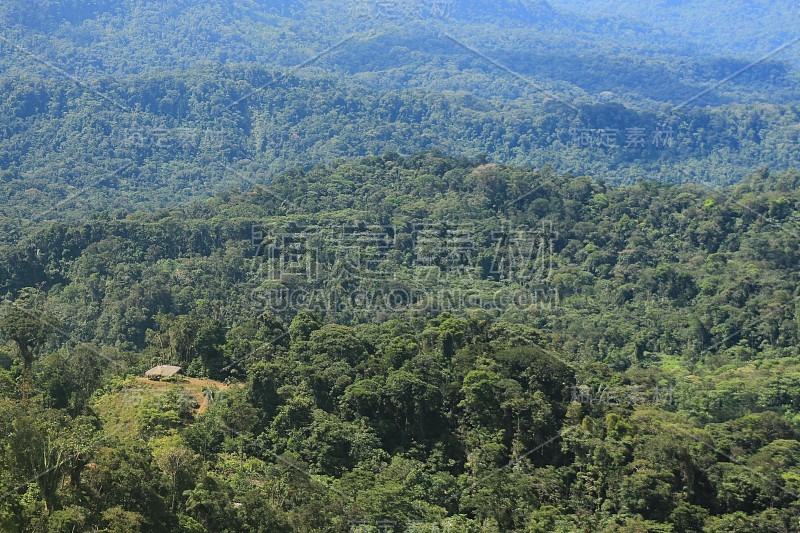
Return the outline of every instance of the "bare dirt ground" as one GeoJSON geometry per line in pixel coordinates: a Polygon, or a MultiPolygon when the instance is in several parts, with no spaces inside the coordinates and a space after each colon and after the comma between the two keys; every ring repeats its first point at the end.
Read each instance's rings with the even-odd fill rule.
{"type": "Polygon", "coordinates": [[[154,381],[144,377],[136,378],[136,381],[144,386],[159,390],[164,390],[173,387],[181,386],[190,391],[196,399],[199,405],[196,414],[200,414],[206,410],[208,406],[208,397],[202,392],[207,388],[212,390],[221,391],[229,389],[230,386],[218,381],[209,379],[181,378],[176,381],[154,381]]]}

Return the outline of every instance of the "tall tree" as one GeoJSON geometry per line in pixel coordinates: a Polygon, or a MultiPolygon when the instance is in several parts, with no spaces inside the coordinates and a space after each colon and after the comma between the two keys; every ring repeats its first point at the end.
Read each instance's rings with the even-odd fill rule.
{"type": "Polygon", "coordinates": [[[18,355],[23,366],[22,396],[26,400],[30,392],[31,382],[31,368],[34,360],[47,339],[48,333],[52,327],[52,319],[36,311],[14,304],[0,317],[0,333],[15,343],[18,355]]]}

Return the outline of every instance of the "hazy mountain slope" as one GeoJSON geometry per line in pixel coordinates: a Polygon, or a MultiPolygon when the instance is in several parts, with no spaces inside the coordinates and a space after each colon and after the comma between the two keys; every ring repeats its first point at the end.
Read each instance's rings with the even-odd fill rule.
{"type": "MultiPolygon", "coordinates": [[[[800,37],[800,7],[797,2],[790,0],[706,0],[700,1],[678,0],[607,0],[590,1],[578,0],[552,0],[552,5],[557,8],[569,10],[579,14],[599,17],[622,16],[633,21],[643,22],[674,35],[681,35],[704,46],[711,53],[735,54],[754,59],[800,37]]],[[[800,57],[796,48],[780,55],[780,59],[800,65],[800,57]]]]}
{"type": "Polygon", "coordinates": [[[57,217],[88,206],[73,197],[91,197],[88,207],[145,208],[168,205],[228,187],[264,183],[283,169],[387,151],[409,152],[434,148],[469,156],[486,155],[491,161],[552,165],[564,171],[591,172],[617,183],[645,178],[720,183],[735,181],[763,164],[783,169],[797,164],[798,73],[780,61],[766,61],[725,82],[727,77],[748,65],[745,59],[720,58],[640,21],[575,16],[542,2],[455,2],[450,10],[434,11],[432,3],[399,3],[399,18],[369,2],[346,4],[324,0],[300,2],[233,0],[197,2],[183,0],[47,1],[8,0],[0,8],[0,85],[4,97],[0,105],[0,187],[8,201],[0,203],[0,214],[10,217],[57,217]]]}

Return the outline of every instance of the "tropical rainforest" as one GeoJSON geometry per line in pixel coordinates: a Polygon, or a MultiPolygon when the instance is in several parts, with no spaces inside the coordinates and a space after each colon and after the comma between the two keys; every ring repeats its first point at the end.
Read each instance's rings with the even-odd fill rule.
{"type": "Polygon", "coordinates": [[[792,2],[655,2],[646,13],[633,2],[512,1],[152,0],[7,0],[0,10],[0,532],[188,532],[792,532],[800,521],[800,101],[792,2]],[[145,376],[166,366],[181,368],[175,376],[145,376]]]}

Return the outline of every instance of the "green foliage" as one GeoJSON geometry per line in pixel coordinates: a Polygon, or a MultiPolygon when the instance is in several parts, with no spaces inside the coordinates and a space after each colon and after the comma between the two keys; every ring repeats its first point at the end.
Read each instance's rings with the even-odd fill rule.
{"type": "Polygon", "coordinates": [[[271,191],[291,199],[292,213],[279,215],[275,199],[262,188],[188,207],[76,225],[39,225],[24,241],[0,249],[3,291],[57,319],[80,343],[48,337],[24,314],[7,314],[0,360],[0,387],[10,392],[0,405],[0,527],[11,530],[184,531],[341,531],[356,525],[414,531],[670,531],[789,530],[796,521],[800,481],[799,326],[796,304],[799,259],[797,236],[764,217],[793,221],[800,211],[797,172],[762,173],[721,193],[646,183],[620,188],[551,171],[487,165],[429,152],[406,157],[389,154],[276,177],[271,191]],[[325,242],[325,226],[392,224],[396,246],[382,259],[394,285],[418,290],[425,297],[402,305],[263,306],[253,289],[283,286],[314,291],[329,299],[380,286],[383,281],[356,277],[264,279],[249,251],[254,223],[312,233],[319,268],[339,272],[340,258],[325,242]],[[545,219],[558,234],[543,282],[558,290],[558,300],[488,308],[477,305],[437,306],[437,291],[467,291],[487,299],[511,284],[493,262],[500,217],[522,227],[539,227],[545,219]],[[477,261],[450,277],[445,267],[415,264],[414,227],[444,218],[473,226],[477,261]],[[185,365],[190,378],[153,383],[137,377],[156,361],[185,365]],[[38,356],[31,360],[31,392],[24,401],[15,393],[24,369],[20,345],[38,356]],[[523,199],[498,208],[499,196],[523,199]],[[196,381],[192,376],[211,376],[227,382],[196,381]],[[28,282],[39,287],[32,300],[28,282]]]}
{"type": "MultiPolygon", "coordinates": [[[[7,0],[0,8],[0,20],[9,32],[0,65],[2,87],[0,157],[0,227],[15,238],[24,234],[21,218],[62,220],[69,215],[115,209],[127,212],[195,200],[248,183],[268,184],[276,173],[357,156],[436,149],[502,163],[555,166],[624,183],[655,177],[663,181],[727,184],[764,164],[783,169],[797,165],[797,76],[791,56],[768,54],[794,37],[785,25],[786,1],[753,9],[749,4],[716,2],[714,8],[682,2],[642,11],[633,3],[562,2],[585,17],[541,2],[459,0],[448,7],[434,2],[342,5],[331,0],[188,3],[184,2],[7,0]],[[720,57],[720,41],[747,34],[732,50],[736,57],[720,57]],[[736,21],[709,41],[709,30],[722,27],[720,12],[736,21]],[[631,132],[644,130],[644,138],[631,144],[631,132]],[[637,20],[610,16],[616,10],[637,20]],[[537,84],[521,84],[520,78],[537,79],[537,84]],[[492,65],[496,61],[516,76],[492,65]]],[[[516,199],[499,175],[485,173],[474,181],[486,194],[485,207],[516,199]]],[[[142,316],[138,307],[118,308],[134,324],[142,316]]],[[[423,185],[437,172],[414,176],[423,185]]],[[[332,189],[347,191],[345,184],[331,183],[332,189]]]]}
{"type": "Polygon", "coordinates": [[[791,43],[791,2],[734,2],[616,2],[462,0],[445,13],[425,12],[448,2],[219,1],[139,0],[8,0],[0,3],[0,290],[5,304],[0,317],[0,531],[215,532],[352,531],[615,531],[795,531],[800,517],[800,239],[795,228],[800,217],[797,59],[776,55],[775,46],[791,43]],[[451,230],[469,227],[473,257],[420,259],[423,227],[448,237],[436,253],[460,245],[451,230]],[[385,242],[369,241],[361,257],[335,244],[349,229],[390,228],[385,242]],[[550,232],[533,257],[515,257],[513,230],[536,231],[550,232]],[[161,363],[179,364],[190,381],[140,382],[143,370],[161,363]],[[416,9],[397,18],[375,11],[358,17],[356,7],[416,9]],[[275,275],[274,257],[288,246],[289,267],[275,275]],[[363,260],[381,272],[362,276],[363,260]]]}

